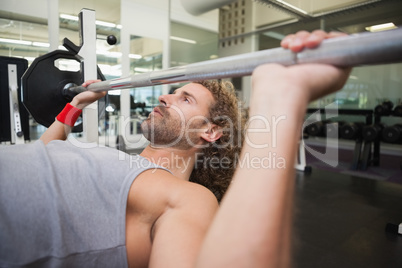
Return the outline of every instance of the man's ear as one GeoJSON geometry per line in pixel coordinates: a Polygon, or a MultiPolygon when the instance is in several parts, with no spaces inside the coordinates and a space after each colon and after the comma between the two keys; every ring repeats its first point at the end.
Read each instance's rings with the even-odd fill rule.
{"type": "Polygon", "coordinates": [[[203,133],[201,134],[201,138],[208,142],[214,142],[219,139],[222,135],[222,128],[214,124],[210,124],[208,129],[203,133]]]}

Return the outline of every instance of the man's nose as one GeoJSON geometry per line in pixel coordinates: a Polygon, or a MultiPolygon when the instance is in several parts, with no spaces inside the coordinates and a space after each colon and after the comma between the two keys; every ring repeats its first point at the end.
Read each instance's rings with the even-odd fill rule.
{"type": "Polygon", "coordinates": [[[167,95],[160,95],[158,98],[159,101],[162,106],[167,107],[167,108],[171,106],[174,100],[173,99],[173,95],[171,94],[167,95]]]}

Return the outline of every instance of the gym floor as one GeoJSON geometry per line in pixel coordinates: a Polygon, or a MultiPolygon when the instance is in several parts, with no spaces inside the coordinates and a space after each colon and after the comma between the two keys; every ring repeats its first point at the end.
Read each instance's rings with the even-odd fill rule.
{"type": "MultiPolygon", "coordinates": [[[[325,170],[313,167],[311,174],[297,172],[296,177],[294,229],[293,240],[293,268],[330,267],[402,267],[402,235],[386,232],[385,228],[387,223],[397,224],[402,223],[402,185],[394,182],[377,180],[325,170]]],[[[402,178],[402,170],[400,174],[402,178]]]]}

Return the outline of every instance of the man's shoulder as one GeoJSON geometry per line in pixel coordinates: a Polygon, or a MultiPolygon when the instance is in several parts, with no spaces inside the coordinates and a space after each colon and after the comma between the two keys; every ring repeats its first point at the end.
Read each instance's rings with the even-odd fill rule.
{"type": "Polygon", "coordinates": [[[160,169],[152,169],[143,172],[139,175],[131,186],[128,202],[129,207],[141,208],[149,211],[153,211],[157,214],[161,213],[168,208],[195,209],[202,207],[206,209],[216,210],[218,203],[213,193],[202,185],[180,179],[176,177],[166,170],[160,169]]]}
{"type": "Polygon", "coordinates": [[[191,182],[178,178],[169,172],[165,170],[159,169],[154,170],[149,170],[141,174],[138,179],[147,187],[152,187],[151,191],[163,198],[172,205],[178,205],[182,202],[208,202],[217,203],[216,198],[210,190],[203,186],[197,183],[191,182]]]}

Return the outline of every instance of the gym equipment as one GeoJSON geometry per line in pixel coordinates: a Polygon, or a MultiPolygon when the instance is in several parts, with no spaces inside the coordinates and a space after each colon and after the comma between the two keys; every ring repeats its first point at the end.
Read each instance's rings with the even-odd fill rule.
{"type": "MultiPolygon", "coordinates": [[[[56,50],[35,59],[31,65],[22,76],[22,98],[24,105],[37,122],[43,126],[48,127],[54,122],[55,118],[61,111],[67,103],[71,101],[74,95],[71,91],[66,90],[66,86],[73,84],[83,84],[83,77],[80,71],[73,72],[61,70],[55,66],[57,60],[74,60],[79,62],[76,54],[69,51],[60,50],[56,50]]],[[[98,67],[98,79],[105,80],[105,78],[98,67]]]]}
{"type": "Polygon", "coordinates": [[[374,114],[377,115],[383,116],[387,116],[392,114],[392,109],[394,105],[393,104],[391,101],[386,101],[381,104],[376,106],[374,110],[374,114]]]}
{"type": "Polygon", "coordinates": [[[304,132],[310,136],[315,137],[338,137],[340,131],[340,127],[343,126],[344,122],[338,122],[326,120],[322,120],[324,121],[320,121],[312,123],[305,127],[304,132]]]}
{"type": "Polygon", "coordinates": [[[110,35],[106,37],[108,38],[106,39],[108,44],[111,45],[115,45],[117,43],[117,39],[114,35],[110,35]]]}
{"type": "Polygon", "coordinates": [[[395,107],[393,111],[393,115],[398,117],[402,117],[402,104],[400,104],[396,106],[395,107]]]}
{"type": "MultiPolygon", "coordinates": [[[[330,110],[322,109],[307,109],[308,114],[313,114],[318,112],[323,116],[327,119],[331,118],[331,120],[324,120],[312,123],[304,128],[304,132],[308,135],[308,127],[312,127],[313,131],[309,133],[317,134],[322,137],[335,138],[339,137],[346,139],[354,140],[355,143],[352,162],[350,168],[353,170],[366,170],[369,165],[379,166],[380,144],[380,139],[376,139],[373,141],[364,140],[362,136],[362,127],[380,124],[378,120],[373,123],[373,109],[342,109],[336,110],[336,116],[330,110]],[[332,118],[339,116],[360,116],[364,118],[364,122],[351,123],[347,123],[344,121],[332,121],[332,118]]],[[[374,117],[379,120],[380,116],[374,117]]]]}
{"type": "Polygon", "coordinates": [[[24,143],[23,136],[24,135],[22,130],[21,119],[19,110],[18,89],[17,68],[17,64],[8,64],[8,76],[10,95],[10,115],[11,127],[13,135],[12,135],[16,140],[16,144],[20,144],[24,143]]]}
{"type": "Polygon", "coordinates": [[[352,170],[356,170],[360,168],[361,163],[363,162],[364,168],[362,166],[363,171],[366,167],[367,159],[366,160],[367,155],[366,151],[370,151],[369,147],[365,146],[365,144],[362,140],[362,129],[365,123],[357,122],[350,122],[343,125],[340,129],[340,138],[350,140],[354,140],[355,144],[352,162],[351,167],[352,170]],[[362,159],[365,161],[361,161],[362,159]]]}
{"type": "Polygon", "coordinates": [[[343,139],[353,140],[360,139],[362,134],[362,129],[364,124],[360,122],[350,122],[352,123],[347,123],[343,125],[340,129],[340,137],[343,139]]]}
{"type": "Polygon", "coordinates": [[[385,127],[382,133],[382,141],[386,142],[387,143],[401,143],[402,141],[402,125],[400,124],[396,124],[392,126],[385,127]]]}
{"type": "MultiPolygon", "coordinates": [[[[105,38],[98,38],[97,36],[97,40],[104,40],[110,45],[115,45],[117,43],[117,39],[116,36],[112,35],[109,35],[105,38]]],[[[75,46],[71,41],[67,39],[70,44],[73,44],[74,48],[75,46]]],[[[64,42],[66,41],[64,40],[63,40],[64,42]]]]}
{"type": "Polygon", "coordinates": [[[381,137],[382,129],[383,131],[384,126],[379,124],[373,124],[375,125],[364,126],[362,130],[362,136],[363,140],[367,142],[371,142],[375,141],[381,137]]]}
{"type": "Polygon", "coordinates": [[[331,122],[331,121],[327,123],[325,128],[324,129],[324,135],[327,137],[339,137],[340,133],[340,131],[341,127],[346,123],[341,121],[337,122],[331,122]]]}
{"type": "Polygon", "coordinates": [[[380,123],[375,123],[375,124],[363,126],[362,133],[362,138],[363,148],[361,166],[361,170],[366,170],[369,165],[378,166],[380,161],[380,141],[382,132],[384,128],[384,125],[380,123]]]}
{"type": "MultiPolygon", "coordinates": [[[[95,91],[104,91],[182,82],[189,81],[247,76],[258,66],[267,63],[277,63],[285,66],[304,63],[319,63],[332,64],[340,67],[401,62],[402,58],[402,28],[388,31],[373,33],[364,33],[326,40],[316,49],[305,50],[299,53],[294,53],[289,50],[278,48],[255,52],[192,64],[173,68],[114,79],[92,84],[86,88],[81,87],[67,81],[63,76],[46,82],[45,88],[41,78],[45,73],[47,77],[52,77],[56,69],[52,68],[45,71],[35,67],[38,65],[32,64],[28,71],[30,75],[23,77],[23,86],[24,96],[31,96],[35,94],[35,86],[44,88],[40,90],[41,95],[56,95],[61,98],[82,92],[86,90],[95,91]],[[53,91],[63,91],[57,94],[53,91]]],[[[44,97],[42,102],[37,98],[36,106],[47,107],[46,112],[38,112],[34,117],[38,122],[47,120],[41,120],[41,116],[52,118],[52,122],[57,113],[49,115],[51,111],[60,111],[65,106],[59,101],[54,102],[44,97]]],[[[52,65],[54,60],[44,57],[41,61],[49,61],[46,65],[52,65]]],[[[70,44],[73,49],[75,46],[70,44]]]]}
{"type": "Polygon", "coordinates": [[[325,136],[325,127],[328,122],[329,121],[317,121],[319,122],[315,122],[305,127],[305,132],[310,136],[325,136]]]}
{"type": "Polygon", "coordinates": [[[12,144],[20,144],[30,139],[29,118],[29,113],[25,108],[21,101],[21,77],[28,67],[28,61],[25,59],[10,57],[6,57],[0,56],[0,142],[9,142],[12,144]]]}
{"type": "Polygon", "coordinates": [[[114,79],[90,85],[87,89],[80,87],[72,87],[69,89],[77,93],[84,90],[99,91],[103,91],[156,85],[210,79],[237,77],[250,75],[257,66],[267,63],[278,63],[286,66],[304,63],[321,63],[330,64],[341,67],[377,64],[393,63],[402,61],[402,27],[398,29],[374,33],[364,33],[326,40],[316,49],[305,50],[299,53],[294,53],[288,50],[280,48],[271,49],[222,58],[173,68],[114,79]]]}

